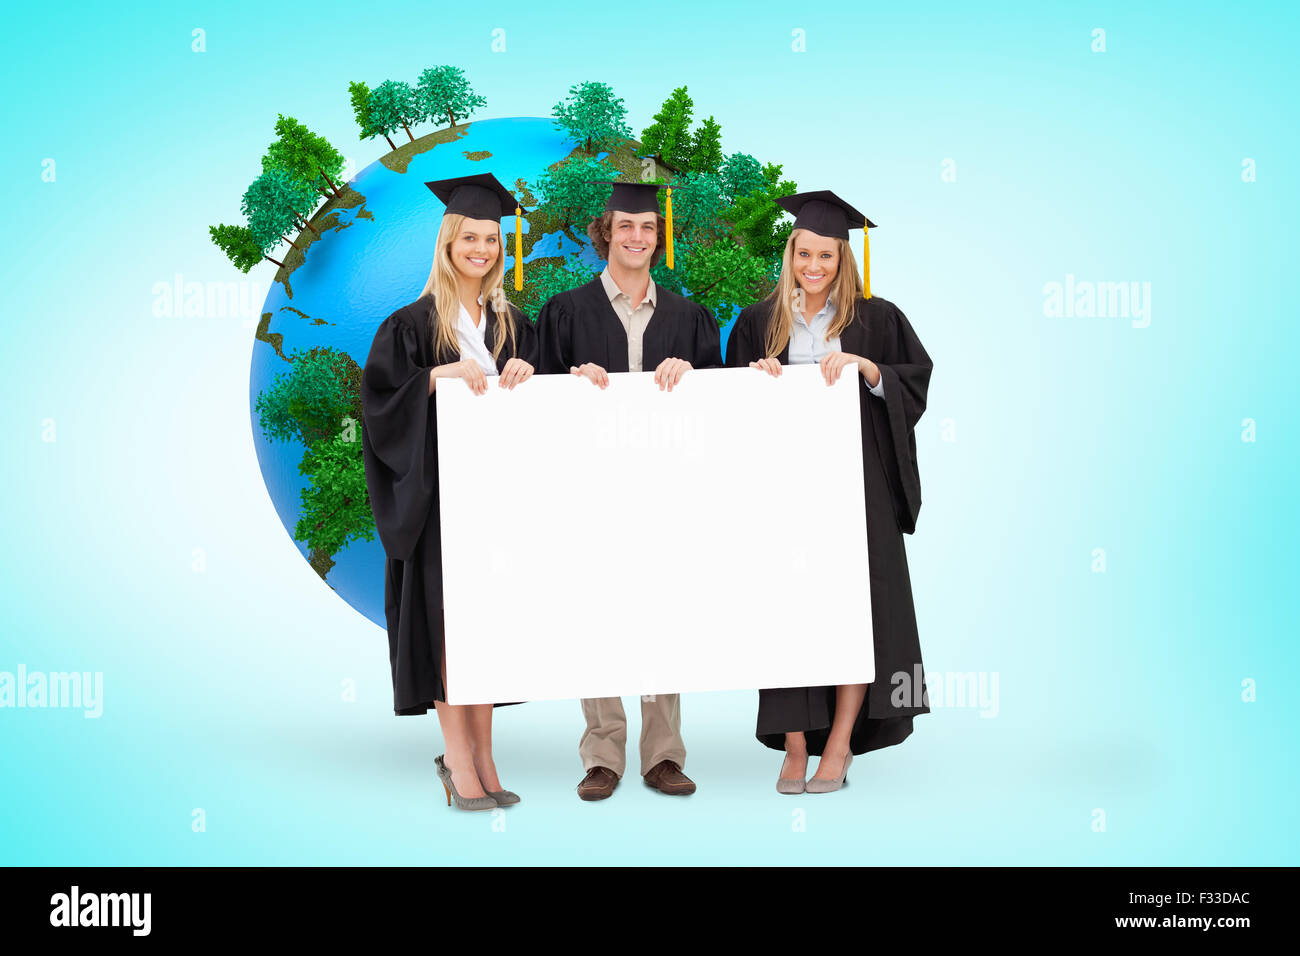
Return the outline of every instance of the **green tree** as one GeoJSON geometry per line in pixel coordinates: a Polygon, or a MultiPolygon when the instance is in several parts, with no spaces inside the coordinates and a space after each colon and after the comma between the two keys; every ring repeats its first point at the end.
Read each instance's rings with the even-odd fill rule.
{"type": "Polygon", "coordinates": [[[447,116],[451,127],[456,126],[456,118],[466,118],[486,105],[486,99],[474,92],[462,69],[454,66],[439,66],[425,69],[419,77],[416,94],[421,101],[422,110],[427,118],[447,116]]]}
{"type": "Polygon", "coordinates": [[[609,194],[608,186],[591,184],[591,180],[614,180],[618,178],[618,170],[606,161],[593,158],[581,158],[561,163],[549,169],[536,183],[528,184],[527,188],[536,197],[543,212],[551,212],[562,229],[579,225],[584,229],[591,218],[602,213],[609,194]]]}
{"type": "Polygon", "coordinates": [[[400,126],[407,132],[411,142],[415,141],[409,127],[426,118],[413,89],[405,82],[389,80],[382,83],[370,94],[370,118],[372,123],[387,136],[400,126]]]}
{"type": "Polygon", "coordinates": [[[268,148],[262,159],[263,169],[280,168],[299,181],[325,195],[342,196],[334,180],[341,177],[345,158],[323,137],[313,133],[295,118],[280,114],[275,127],[277,138],[268,148]]]}
{"type": "Polygon", "coordinates": [[[691,138],[689,157],[684,169],[697,172],[717,172],[723,163],[720,126],[712,116],[708,116],[691,138]]]}
{"type": "Polygon", "coordinates": [[[762,166],[757,159],[748,154],[738,152],[730,155],[722,163],[719,172],[723,188],[723,195],[726,202],[732,205],[738,200],[766,183],[762,166]]]}
{"type": "Polygon", "coordinates": [[[692,298],[712,311],[718,324],[722,326],[734,316],[738,308],[753,302],[771,290],[764,288],[769,271],[764,260],[753,255],[729,237],[724,237],[707,245],[700,246],[689,260],[684,278],[691,291],[692,298]]]}
{"type": "Polygon", "coordinates": [[[248,226],[219,224],[208,228],[213,241],[223,252],[236,268],[245,273],[264,258],[283,269],[283,263],[266,255],[259,243],[255,241],[248,226]]]}
{"type": "Polygon", "coordinates": [[[611,149],[620,142],[630,138],[632,132],[625,122],[626,110],[622,99],[614,96],[611,87],[602,82],[588,81],[570,87],[566,100],[556,104],[553,111],[557,126],[574,139],[584,143],[587,152],[593,152],[593,145],[611,149]]]}
{"type": "Polygon", "coordinates": [[[264,171],[248,188],[241,201],[241,211],[247,219],[254,238],[265,251],[275,244],[269,240],[294,224],[312,231],[316,236],[321,235],[306,218],[316,206],[320,196],[314,191],[278,167],[264,171]]]}
{"type": "Polygon", "coordinates": [[[334,555],[355,540],[373,541],[375,536],[374,518],[368,497],[358,423],[351,429],[342,431],[308,448],[299,466],[299,472],[310,479],[310,485],[302,490],[300,516],[294,531],[294,538],[305,543],[314,555],[334,555]]]}
{"type": "Polygon", "coordinates": [[[690,172],[682,175],[673,183],[674,233],[686,241],[710,241],[726,231],[727,227],[720,217],[722,212],[731,204],[724,198],[722,178],[717,174],[708,172],[690,172]]]}
{"type": "Polygon", "coordinates": [[[664,102],[651,125],[642,130],[641,141],[645,155],[658,155],[669,165],[677,169],[684,170],[688,168],[692,146],[690,128],[692,121],[693,103],[687,92],[687,87],[683,86],[674,90],[664,102]]]}
{"type": "Polygon", "coordinates": [[[686,296],[703,305],[712,312],[720,327],[732,319],[739,308],[765,296],[775,283],[766,261],[753,256],[730,237],[724,236],[708,242],[699,242],[677,239],[677,269],[669,271],[663,261],[651,268],[651,277],[657,285],[686,296]]]}
{"type": "Polygon", "coordinates": [[[281,241],[287,241],[296,248],[296,244],[287,235],[293,229],[297,221],[292,211],[283,206],[266,203],[252,207],[248,219],[248,226],[251,237],[264,254],[276,248],[281,241]]]}
{"type": "Polygon", "coordinates": [[[371,139],[379,135],[383,135],[393,151],[397,148],[385,130],[376,126],[372,119],[370,102],[371,93],[367,84],[359,81],[349,83],[349,90],[355,117],[360,130],[360,139],[371,139]]]}
{"type": "Polygon", "coordinates": [[[290,371],[276,377],[275,381],[257,397],[254,407],[264,434],[269,441],[299,440],[309,448],[338,435],[347,427],[347,422],[361,422],[360,391],[360,367],[345,353],[326,346],[304,351],[298,348],[289,355],[290,371]]]}
{"type": "Polygon", "coordinates": [[[767,260],[779,260],[792,227],[790,223],[782,221],[784,210],[776,204],[776,199],[796,192],[798,187],[793,181],[781,179],[782,166],[768,163],[763,166],[763,184],[737,200],[724,216],[733,227],[735,234],[752,256],[767,260]]]}

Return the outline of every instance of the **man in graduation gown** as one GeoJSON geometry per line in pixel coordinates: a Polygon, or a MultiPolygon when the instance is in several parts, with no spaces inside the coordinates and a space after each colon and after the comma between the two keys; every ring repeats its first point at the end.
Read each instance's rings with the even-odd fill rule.
{"type": "MultiPolygon", "coordinates": [[[[553,297],[542,307],[537,323],[540,374],[575,374],[605,388],[610,372],[654,371],[656,383],[669,392],[691,368],[714,368],[722,366],[718,326],[712,314],[699,304],[654,284],[649,269],[671,245],[664,217],[659,213],[657,184],[615,183],[604,214],[593,219],[587,230],[594,248],[608,264],[594,280],[553,297]]],[[[624,772],[627,720],[620,697],[581,700],[587,725],[578,745],[586,775],[577,788],[582,800],[597,800],[610,796],[624,772]]],[[[684,773],[685,749],[680,730],[680,695],[658,694],[642,698],[641,772],[647,784],[669,795],[688,795],[696,786],[684,773]]],[[[610,641],[618,640],[617,622],[611,622],[610,641]]]]}

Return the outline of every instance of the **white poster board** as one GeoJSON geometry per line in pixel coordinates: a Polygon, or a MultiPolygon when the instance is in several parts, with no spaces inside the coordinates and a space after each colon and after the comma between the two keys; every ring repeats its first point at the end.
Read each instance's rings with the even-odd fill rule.
{"type": "Polygon", "coordinates": [[[448,700],[458,704],[872,682],[874,665],[858,384],[851,368],[831,387],[811,365],[784,368],[780,379],[751,368],[689,370],[671,393],[658,390],[651,372],[611,374],[606,390],[574,375],[537,376],[509,391],[490,378],[487,395],[475,396],[461,380],[438,380],[437,409],[448,700]]]}

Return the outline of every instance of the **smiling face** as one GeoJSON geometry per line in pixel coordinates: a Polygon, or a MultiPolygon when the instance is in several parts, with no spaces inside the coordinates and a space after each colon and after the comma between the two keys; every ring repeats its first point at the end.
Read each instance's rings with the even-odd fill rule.
{"type": "Polygon", "coordinates": [[[808,295],[819,295],[828,292],[838,272],[839,260],[839,240],[819,235],[804,228],[795,232],[792,263],[794,274],[799,286],[808,295]]]}
{"type": "Polygon", "coordinates": [[[462,223],[450,247],[450,259],[457,272],[471,278],[480,279],[488,273],[501,255],[500,244],[500,223],[492,220],[477,220],[466,218],[462,223]]]}
{"type": "Polygon", "coordinates": [[[658,214],[654,212],[628,213],[614,211],[610,227],[608,261],[629,270],[649,269],[657,242],[658,214]]]}

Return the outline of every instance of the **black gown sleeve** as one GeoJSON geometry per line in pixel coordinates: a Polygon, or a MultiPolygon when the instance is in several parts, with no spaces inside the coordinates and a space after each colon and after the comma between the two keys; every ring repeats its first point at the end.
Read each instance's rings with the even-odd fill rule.
{"type": "Polygon", "coordinates": [[[690,364],[694,368],[719,368],[723,366],[723,361],[720,344],[720,330],[713,312],[695,303],[694,357],[690,364]]]}
{"type": "Polygon", "coordinates": [[[725,366],[729,368],[744,367],[761,357],[755,350],[753,339],[753,328],[754,324],[752,308],[747,307],[740,312],[728,338],[725,366]]]}
{"type": "Polygon", "coordinates": [[[390,559],[410,560],[432,510],[437,480],[435,399],[429,393],[429,374],[432,367],[420,363],[418,335],[409,317],[396,313],[384,321],[377,330],[360,380],[363,411],[362,446],[367,486],[380,541],[390,559]]]}
{"type": "Polygon", "coordinates": [[[537,320],[536,327],[538,358],[535,368],[539,374],[568,373],[571,366],[570,355],[571,318],[564,304],[564,298],[562,293],[551,297],[543,306],[537,320]]]}
{"type": "MultiPolygon", "coordinates": [[[[902,311],[890,304],[884,314],[888,330],[881,356],[869,356],[879,368],[884,384],[884,402],[887,414],[889,438],[897,468],[897,476],[902,495],[897,511],[901,529],[908,534],[914,532],[921,503],[920,484],[914,429],[925,409],[933,363],[902,311]]],[[[881,402],[880,398],[867,394],[867,401],[881,402]]]]}
{"type": "Polygon", "coordinates": [[[518,308],[512,307],[512,312],[516,327],[516,349],[515,356],[529,363],[537,372],[539,361],[539,341],[537,331],[533,322],[518,308]]]}

